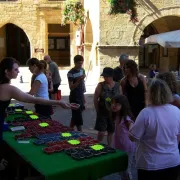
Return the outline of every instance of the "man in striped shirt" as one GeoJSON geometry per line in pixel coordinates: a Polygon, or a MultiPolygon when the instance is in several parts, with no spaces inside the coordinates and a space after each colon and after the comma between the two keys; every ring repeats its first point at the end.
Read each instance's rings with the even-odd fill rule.
{"type": "Polygon", "coordinates": [[[82,67],[84,60],[83,56],[79,55],[76,55],[74,58],[74,62],[75,66],[69,71],[67,75],[69,84],[70,91],[70,95],[69,97],[70,103],[75,103],[80,105],[80,108],[76,109],[72,109],[72,115],[70,127],[74,128],[74,126],[76,126],[78,131],[82,131],[82,127],[81,127],[83,124],[82,112],[84,105],[84,87],[85,89],[84,80],[85,76],[84,71],[82,68],[82,67]]]}

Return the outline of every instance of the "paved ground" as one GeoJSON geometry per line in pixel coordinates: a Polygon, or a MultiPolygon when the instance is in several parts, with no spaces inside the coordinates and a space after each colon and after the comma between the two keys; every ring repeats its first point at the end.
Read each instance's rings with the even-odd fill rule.
{"type": "MultiPolygon", "coordinates": [[[[87,91],[85,95],[87,103],[86,105],[86,109],[83,113],[84,124],[83,127],[83,131],[89,134],[95,138],[96,138],[97,133],[94,129],[96,115],[95,110],[93,104],[93,94],[96,86],[99,79],[99,75],[93,74],[95,73],[90,72],[86,82],[86,87],[87,91]]],[[[69,110],[65,110],[59,107],[57,107],[56,106],[54,116],[53,114],[52,119],[56,120],[68,126],[70,123],[71,115],[71,111],[69,110]]],[[[19,78],[11,83],[25,92],[29,92],[30,83],[30,79],[31,75],[27,69],[28,68],[23,68],[19,70],[24,73],[19,74],[23,74],[23,79],[24,83],[20,83],[19,79],[19,78]]],[[[69,102],[68,101],[69,89],[67,79],[66,77],[67,71],[62,71],[64,72],[61,72],[62,81],[62,85],[60,87],[63,97],[62,95],[62,100],[69,102]]],[[[104,178],[103,180],[120,180],[120,176],[118,174],[114,174],[104,178]]],[[[33,105],[31,104],[25,104],[25,107],[29,109],[34,109],[33,105]]],[[[106,142],[106,138],[105,136],[104,142],[106,142]]]]}

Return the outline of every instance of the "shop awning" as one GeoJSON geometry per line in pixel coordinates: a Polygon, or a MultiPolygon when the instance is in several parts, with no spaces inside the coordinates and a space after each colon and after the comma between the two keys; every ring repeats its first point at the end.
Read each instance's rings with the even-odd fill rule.
{"type": "Polygon", "coordinates": [[[145,43],[151,44],[152,43],[157,43],[165,48],[180,48],[180,30],[175,30],[177,31],[173,31],[159,34],[152,35],[145,39],[145,43]]]}

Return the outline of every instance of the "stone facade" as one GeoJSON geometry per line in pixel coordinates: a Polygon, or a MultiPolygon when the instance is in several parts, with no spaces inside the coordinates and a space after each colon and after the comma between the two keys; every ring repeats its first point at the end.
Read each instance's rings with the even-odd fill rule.
{"type": "MultiPolygon", "coordinates": [[[[100,5],[99,13],[100,15],[99,20],[99,24],[100,30],[96,33],[99,33],[99,42],[98,50],[99,54],[98,58],[100,63],[100,67],[101,71],[104,66],[108,66],[115,67],[118,63],[118,58],[121,53],[125,53],[129,54],[131,59],[133,59],[138,62],[139,50],[139,41],[142,34],[144,30],[150,23],[154,23],[158,32],[158,33],[170,31],[169,24],[165,24],[166,22],[160,19],[167,16],[180,16],[180,0],[148,0],[136,1],[137,5],[138,22],[135,24],[129,21],[130,18],[128,14],[109,15],[109,11],[110,7],[106,0],[99,0],[99,7],[100,5]]],[[[94,6],[93,2],[91,6],[94,6]]],[[[86,0],[84,2],[88,1],[90,0],[86,0]]],[[[93,19],[92,22],[93,25],[93,19]]]]}
{"type": "MultiPolygon", "coordinates": [[[[84,5],[86,12],[86,23],[84,28],[85,40],[84,46],[85,68],[90,70],[97,69],[101,71],[103,67],[108,66],[115,67],[118,63],[118,58],[121,53],[125,53],[129,54],[131,58],[138,62],[139,58],[139,40],[145,28],[152,22],[158,31],[158,33],[170,31],[169,25],[164,21],[163,17],[178,16],[180,15],[180,0],[147,0],[137,1],[138,22],[135,24],[129,21],[129,15],[127,14],[109,15],[110,7],[106,0],[84,0],[84,5]]],[[[8,23],[14,24],[22,29],[26,34],[30,42],[31,52],[31,57],[36,57],[40,59],[46,54],[48,54],[48,24],[61,24],[61,10],[63,6],[63,1],[33,0],[19,0],[15,1],[0,1],[0,7],[1,11],[0,16],[0,27],[2,27],[8,23]],[[35,53],[35,48],[44,49],[44,53],[39,52],[35,53]]],[[[71,24],[70,27],[70,66],[66,68],[69,69],[73,66],[73,57],[77,54],[76,41],[76,33],[77,27],[71,24]]],[[[4,57],[4,50],[0,43],[0,58],[4,57]]],[[[4,33],[0,32],[0,37],[4,33]]]]}
{"type": "MultiPolygon", "coordinates": [[[[0,28],[9,23],[11,23],[17,26],[23,30],[29,39],[31,51],[31,57],[36,57],[40,59],[46,54],[48,54],[48,29],[47,31],[48,24],[61,24],[61,10],[63,6],[63,1],[59,1],[37,0],[18,0],[16,1],[10,1],[12,2],[6,1],[0,1],[0,7],[1,11],[0,16],[0,28]],[[37,48],[44,49],[44,53],[39,52],[35,52],[36,47],[37,48]]],[[[70,34],[71,57],[78,53],[77,52],[75,44],[75,31],[78,29],[72,25],[70,25],[70,34]]],[[[73,58],[71,58],[71,66],[73,66],[73,58]]],[[[4,47],[0,46],[0,51],[2,51],[4,47]]],[[[3,54],[0,54],[1,58],[3,57],[3,54]]]]}

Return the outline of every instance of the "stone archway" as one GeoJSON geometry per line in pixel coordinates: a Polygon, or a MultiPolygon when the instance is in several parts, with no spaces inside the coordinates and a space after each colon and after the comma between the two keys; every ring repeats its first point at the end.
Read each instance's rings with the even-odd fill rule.
{"type": "Polygon", "coordinates": [[[180,24],[174,22],[178,22],[180,21],[180,17],[176,12],[177,8],[173,7],[174,8],[163,9],[159,12],[161,12],[159,17],[155,17],[154,14],[149,15],[144,18],[140,22],[136,29],[134,34],[133,41],[136,42],[136,45],[140,45],[139,48],[139,64],[140,68],[148,68],[150,64],[156,64],[157,67],[162,71],[172,70],[173,71],[178,70],[180,61],[179,53],[180,51],[178,48],[171,48],[165,49],[158,44],[156,43],[143,45],[143,41],[148,37],[154,34],[158,34],[167,32],[172,31],[179,30],[180,28],[180,24]],[[165,50],[170,53],[168,53],[164,54],[165,50]]]}
{"type": "Polygon", "coordinates": [[[0,58],[7,57],[5,56],[13,57],[19,61],[21,65],[25,65],[27,60],[28,59],[29,59],[31,55],[30,44],[29,38],[27,36],[23,29],[22,29],[16,25],[11,23],[8,23],[0,27],[0,58]]]}
{"type": "Polygon", "coordinates": [[[177,16],[178,18],[178,14],[180,17],[179,5],[177,8],[177,6],[175,7],[171,7],[160,9],[158,15],[154,12],[145,16],[145,17],[140,20],[134,31],[133,38],[132,37],[132,42],[134,42],[138,45],[139,40],[141,36],[142,35],[144,30],[148,25],[157,20],[164,17],[169,16],[177,16]]]}

